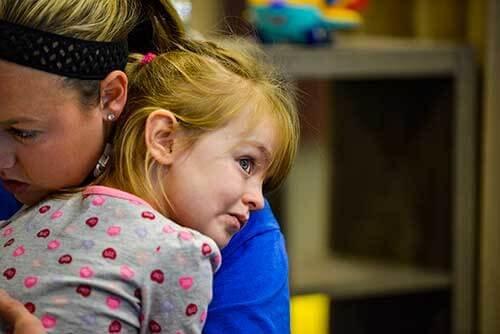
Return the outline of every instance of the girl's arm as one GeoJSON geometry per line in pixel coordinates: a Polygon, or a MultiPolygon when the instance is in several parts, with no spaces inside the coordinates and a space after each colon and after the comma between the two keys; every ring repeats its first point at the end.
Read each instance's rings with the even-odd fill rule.
{"type": "Polygon", "coordinates": [[[22,303],[10,297],[5,291],[0,289],[0,318],[4,321],[11,327],[14,329],[14,334],[44,334],[46,333],[40,321],[27,310],[22,303]]]}

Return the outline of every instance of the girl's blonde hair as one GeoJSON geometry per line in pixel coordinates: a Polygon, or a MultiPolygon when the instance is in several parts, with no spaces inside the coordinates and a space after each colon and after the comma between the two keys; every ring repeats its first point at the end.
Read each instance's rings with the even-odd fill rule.
{"type": "Polygon", "coordinates": [[[297,150],[299,134],[299,122],[293,93],[291,88],[276,76],[271,68],[256,60],[251,49],[241,47],[241,40],[229,47],[222,47],[210,42],[190,41],[177,46],[177,49],[157,56],[151,63],[145,65],[141,64],[142,54],[131,55],[131,61],[126,69],[129,80],[129,98],[125,114],[121,116],[114,141],[114,163],[104,176],[103,182],[132,193],[150,202],[164,214],[168,214],[167,204],[168,200],[162,187],[163,170],[149,154],[145,142],[145,123],[150,113],[159,109],[169,110],[176,116],[181,127],[187,130],[189,145],[205,133],[221,128],[248,106],[253,107],[249,128],[265,115],[269,115],[274,122],[278,144],[268,170],[268,178],[265,184],[265,190],[273,190],[281,183],[289,171],[297,150]],[[158,197],[158,190],[163,195],[158,197]]]}

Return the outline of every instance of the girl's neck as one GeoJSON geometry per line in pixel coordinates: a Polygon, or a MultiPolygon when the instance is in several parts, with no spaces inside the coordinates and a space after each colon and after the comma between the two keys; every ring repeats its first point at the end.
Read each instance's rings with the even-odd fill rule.
{"type": "Polygon", "coordinates": [[[107,177],[100,181],[97,185],[116,189],[133,195],[141,199],[154,209],[162,214],[162,215],[167,216],[163,209],[158,205],[156,199],[150,198],[144,194],[139,193],[130,187],[126,184],[122,184],[121,182],[117,182],[111,177],[107,177]]]}

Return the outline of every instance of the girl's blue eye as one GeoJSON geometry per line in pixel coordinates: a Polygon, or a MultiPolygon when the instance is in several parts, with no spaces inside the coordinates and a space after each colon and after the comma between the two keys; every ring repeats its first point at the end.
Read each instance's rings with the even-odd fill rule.
{"type": "Polygon", "coordinates": [[[240,166],[247,174],[251,174],[251,173],[253,169],[254,163],[253,159],[249,158],[240,158],[239,161],[240,166]]]}
{"type": "Polygon", "coordinates": [[[23,130],[15,128],[11,128],[10,127],[9,132],[16,137],[21,140],[26,140],[33,139],[38,135],[38,131],[27,130],[23,130]]]}

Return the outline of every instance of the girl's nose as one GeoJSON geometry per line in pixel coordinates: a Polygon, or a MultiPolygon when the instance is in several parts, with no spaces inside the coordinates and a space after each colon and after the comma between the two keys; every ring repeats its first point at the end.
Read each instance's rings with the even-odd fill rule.
{"type": "Polygon", "coordinates": [[[259,210],[263,208],[265,204],[264,196],[262,192],[262,185],[258,185],[260,186],[254,186],[248,191],[244,194],[243,199],[244,204],[248,206],[250,211],[259,210]]]}

